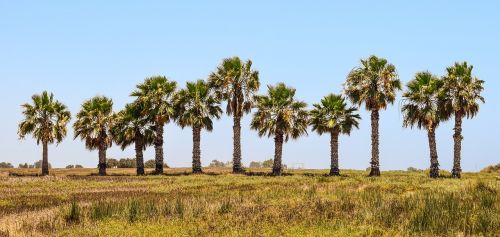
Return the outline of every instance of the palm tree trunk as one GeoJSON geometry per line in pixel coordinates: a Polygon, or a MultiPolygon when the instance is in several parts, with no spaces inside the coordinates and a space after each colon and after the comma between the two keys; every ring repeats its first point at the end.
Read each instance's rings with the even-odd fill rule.
{"type": "Polygon", "coordinates": [[[42,175],[45,176],[49,174],[48,157],[48,143],[47,141],[43,141],[43,145],[42,166],[42,175]]]}
{"type": "Polygon", "coordinates": [[[164,124],[162,123],[157,121],[156,124],[156,130],[155,132],[156,134],[154,142],[155,150],[155,174],[163,174],[163,165],[164,161],[163,152],[163,146],[164,140],[163,142],[164,124]]]}
{"type": "Polygon", "coordinates": [[[371,166],[371,170],[369,176],[380,176],[379,161],[379,111],[377,110],[372,110],[371,113],[371,126],[372,130],[371,139],[372,151],[371,166]]]}
{"type": "Polygon", "coordinates": [[[331,147],[331,163],[330,176],[338,176],[340,175],[339,171],[339,167],[338,162],[339,162],[338,157],[339,156],[338,151],[338,141],[339,133],[337,132],[332,132],[331,135],[330,145],[331,147]]]}
{"type": "Polygon", "coordinates": [[[430,169],[430,176],[431,178],[435,178],[439,177],[439,167],[437,150],[435,134],[435,128],[436,127],[432,126],[428,129],[428,138],[430,153],[430,164],[431,162],[430,169]]]}
{"type": "Polygon", "coordinates": [[[461,159],[461,142],[463,138],[461,134],[462,130],[462,115],[460,112],[456,112],[455,115],[455,119],[454,136],[453,134],[454,142],[454,160],[452,172],[452,177],[455,178],[461,178],[461,163],[460,165],[461,159]]]}
{"type": "Polygon", "coordinates": [[[101,143],[99,146],[98,157],[99,155],[99,175],[101,176],[105,176],[106,174],[106,145],[104,141],[101,141],[101,143]]]}
{"type": "Polygon", "coordinates": [[[193,127],[193,154],[192,169],[193,173],[202,173],[201,160],[201,150],[200,146],[201,134],[201,128],[199,127],[193,127]]]}
{"type": "Polygon", "coordinates": [[[233,173],[242,173],[243,171],[241,163],[241,126],[240,121],[241,123],[241,118],[238,116],[234,116],[233,119],[234,124],[233,125],[233,173]]]}
{"type": "Polygon", "coordinates": [[[139,135],[136,135],[135,140],[135,146],[137,169],[137,175],[140,176],[144,175],[144,167],[143,148],[143,136],[139,135]]]}
{"type": "Polygon", "coordinates": [[[282,151],[284,138],[283,137],[283,133],[280,131],[278,131],[275,135],[275,139],[274,137],[275,143],[275,152],[274,159],[273,170],[272,171],[273,175],[278,175],[278,176],[282,174],[282,151]]]}

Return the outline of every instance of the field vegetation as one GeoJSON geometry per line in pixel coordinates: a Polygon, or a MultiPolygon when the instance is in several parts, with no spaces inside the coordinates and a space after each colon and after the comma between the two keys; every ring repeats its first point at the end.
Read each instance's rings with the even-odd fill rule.
{"type": "MultiPolygon", "coordinates": [[[[495,236],[500,231],[499,173],[463,173],[461,180],[448,178],[452,175],[442,170],[440,179],[428,179],[428,171],[387,171],[380,177],[367,177],[365,171],[342,170],[340,177],[328,176],[329,170],[285,170],[281,177],[270,176],[271,169],[250,169],[244,174],[232,174],[232,168],[205,168],[205,174],[197,175],[191,174],[191,168],[165,169],[163,175],[134,176],[136,169],[108,169],[107,176],[98,176],[98,169],[73,169],[53,169],[50,176],[38,176],[41,169],[0,169],[0,236],[215,236],[495,236]]],[[[145,169],[147,175],[153,173],[155,169],[145,169]]]]}

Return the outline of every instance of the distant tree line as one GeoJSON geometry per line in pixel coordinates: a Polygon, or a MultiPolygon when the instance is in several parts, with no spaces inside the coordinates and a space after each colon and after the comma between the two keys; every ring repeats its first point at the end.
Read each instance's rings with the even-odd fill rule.
{"type": "MultiPolygon", "coordinates": [[[[38,160],[40,161],[37,161],[33,164],[23,163],[25,164],[19,164],[18,168],[41,168],[42,166],[42,160],[38,160]]],[[[50,162],[48,164],[49,169],[50,168],[52,168],[52,166],[50,162]]]]}
{"type": "Polygon", "coordinates": [[[0,168],[14,168],[12,164],[7,162],[0,162],[0,168]]]}
{"type": "MultiPolygon", "coordinates": [[[[273,166],[274,160],[272,159],[267,159],[269,160],[261,161],[252,161],[250,162],[248,167],[251,168],[272,168],[273,166]]],[[[212,160],[210,164],[209,163],[209,167],[218,167],[216,168],[232,167],[233,165],[233,161],[229,161],[225,162],[217,160],[212,160]]],[[[287,169],[286,165],[283,165],[283,168],[287,169]]],[[[245,168],[243,167],[245,166],[241,165],[242,168],[245,168]]]]}
{"type": "Polygon", "coordinates": [[[249,167],[252,168],[272,168],[273,164],[273,159],[269,159],[261,162],[259,161],[254,161],[250,162],[249,167]]]}
{"type": "MultiPolygon", "coordinates": [[[[106,161],[106,168],[137,168],[136,158],[119,158],[121,159],[108,158],[106,161]]],[[[152,160],[147,160],[144,164],[145,169],[146,168],[154,168],[156,167],[156,163],[154,159],[150,159],[152,160]]],[[[169,168],[167,164],[165,162],[162,167],[169,168]]]]}

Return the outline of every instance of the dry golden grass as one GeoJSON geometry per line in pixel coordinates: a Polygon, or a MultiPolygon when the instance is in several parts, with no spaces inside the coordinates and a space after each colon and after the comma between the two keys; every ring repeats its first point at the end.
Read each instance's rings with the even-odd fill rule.
{"type": "Polygon", "coordinates": [[[109,169],[107,177],[91,176],[97,173],[97,169],[53,169],[49,177],[35,177],[39,170],[23,169],[0,170],[12,176],[0,177],[0,235],[23,236],[249,236],[396,236],[406,235],[427,236],[452,236],[461,235],[494,236],[500,229],[499,173],[464,173],[462,180],[446,178],[430,179],[425,172],[383,172],[380,178],[366,178],[366,172],[345,170],[342,177],[326,177],[327,170],[301,170],[291,171],[282,177],[262,176],[271,170],[262,169],[249,171],[247,175],[230,175],[230,169],[205,169],[206,175],[190,175],[187,169],[167,169],[164,176],[134,177],[135,169],[109,169]]]}

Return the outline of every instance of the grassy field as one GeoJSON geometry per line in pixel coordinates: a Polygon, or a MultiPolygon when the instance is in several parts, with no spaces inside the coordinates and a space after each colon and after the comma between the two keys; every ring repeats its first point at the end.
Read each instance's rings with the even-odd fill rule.
{"type": "Polygon", "coordinates": [[[471,236],[497,236],[500,232],[499,173],[464,173],[461,180],[446,178],[434,180],[427,177],[425,172],[383,172],[380,178],[366,178],[366,172],[343,170],[343,177],[325,177],[326,170],[309,170],[293,171],[281,177],[264,176],[267,170],[252,170],[248,175],[231,175],[228,169],[206,169],[204,175],[189,175],[189,169],[166,169],[167,174],[162,176],[134,177],[135,169],[110,169],[107,177],[93,176],[97,169],[54,169],[49,177],[34,177],[40,170],[0,169],[0,236],[259,236],[471,236]]]}

